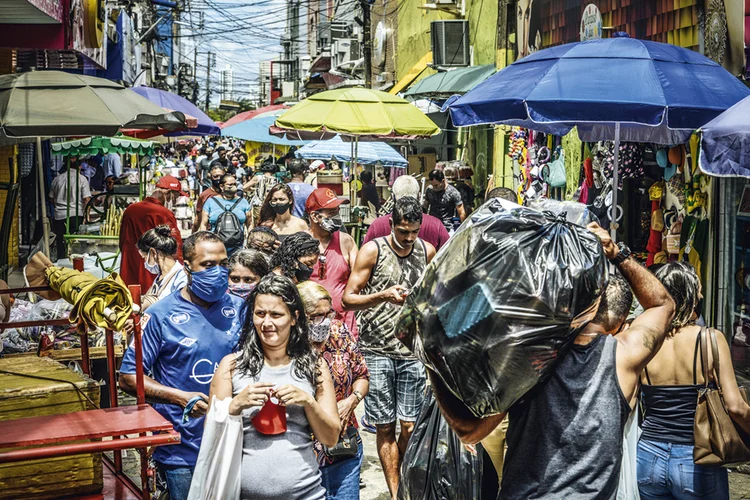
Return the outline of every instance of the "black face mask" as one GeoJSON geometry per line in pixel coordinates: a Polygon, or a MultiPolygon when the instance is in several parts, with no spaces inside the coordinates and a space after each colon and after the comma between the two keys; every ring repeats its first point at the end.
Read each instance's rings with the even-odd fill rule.
{"type": "Polygon", "coordinates": [[[306,281],[310,279],[313,273],[313,268],[310,267],[300,262],[298,267],[295,271],[295,276],[298,282],[306,281]]]}
{"type": "Polygon", "coordinates": [[[212,188],[213,186],[214,190],[219,191],[220,187],[221,180],[213,180],[212,178],[212,188]]]}
{"type": "Polygon", "coordinates": [[[285,213],[290,209],[291,205],[291,204],[287,203],[285,204],[271,204],[272,209],[274,210],[276,214],[280,215],[285,213]]]}

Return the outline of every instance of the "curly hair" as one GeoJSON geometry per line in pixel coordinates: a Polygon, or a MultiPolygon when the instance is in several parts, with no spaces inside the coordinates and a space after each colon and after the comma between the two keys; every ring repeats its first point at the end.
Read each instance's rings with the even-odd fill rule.
{"type": "Polygon", "coordinates": [[[271,269],[281,268],[282,275],[291,279],[298,268],[300,259],[307,256],[320,256],[319,242],[307,233],[299,232],[285,238],[271,260],[270,265],[271,269]]]}
{"type": "Polygon", "coordinates": [[[290,212],[294,204],[294,196],[290,187],[284,183],[278,183],[272,187],[267,194],[260,211],[260,224],[275,220],[276,214],[271,205],[271,199],[277,192],[282,191],[288,197],[290,205],[290,212]]]}
{"type": "Polygon", "coordinates": [[[313,347],[309,340],[308,323],[302,300],[293,282],[288,278],[271,274],[263,278],[247,299],[247,313],[240,338],[235,350],[237,354],[233,368],[251,377],[258,377],[263,367],[265,358],[262,344],[254,325],[254,318],[255,302],[258,295],[273,295],[279,297],[286,305],[292,317],[296,317],[296,324],[291,326],[289,340],[287,346],[287,354],[294,362],[294,372],[297,377],[308,380],[314,387],[321,383],[321,374],[318,366],[319,354],[313,347]]]}

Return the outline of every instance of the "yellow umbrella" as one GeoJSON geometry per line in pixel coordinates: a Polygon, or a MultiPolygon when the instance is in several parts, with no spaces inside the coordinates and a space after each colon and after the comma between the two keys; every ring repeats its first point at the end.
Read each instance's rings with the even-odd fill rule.
{"type": "MultiPolygon", "coordinates": [[[[336,89],[312,95],[279,116],[271,130],[274,134],[287,132],[286,136],[290,138],[304,138],[311,139],[310,133],[326,134],[335,133],[354,137],[352,148],[352,180],[356,182],[356,172],[358,145],[359,138],[366,137],[412,139],[440,134],[440,129],[427,115],[404,99],[381,91],[358,87],[336,89]]],[[[352,181],[350,198],[353,203],[356,192],[352,181]]]]}
{"type": "Polygon", "coordinates": [[[333,132],[351,136],[408,137],[419,137],[432,136],[440,133],[439,127],[420,110],[404,99],[381,91],[363,88],[342,88],[314,94],[293,107],[277,118],[275,124],[278,128],[293,131],[316,132],[333,132]]]}

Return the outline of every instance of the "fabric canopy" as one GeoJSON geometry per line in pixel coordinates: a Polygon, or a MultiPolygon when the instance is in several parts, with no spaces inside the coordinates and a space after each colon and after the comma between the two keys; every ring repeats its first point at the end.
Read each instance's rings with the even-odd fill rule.
{"type": "Polygon", "coordinates": [[[680,130],[689,132],[702,126],[732,105],[750,94],[747,87],[718,64],[697,52],[663,43],[619,37],[568,44],[549,48],[532,54],[505,68],[450,104],[451,117],[456,126],[504,123],[562,135],[578,124],[580,137],[585,141],[601,138],[613,139],[615,123],[621,123],[624,131],[629,130],[629,140],[652,142],[673,141],[666,130],[680,130]],[[604,130],[596,124],[604,124],[604,130]]]}
{"type": "Polygon", "coordinates": [[[341,88],[312,95],[293,107],[278,118],[275,125],[280,129],[318,133],[323,132],[344,134],[354,136],[407,137],[427,137],[440,133],[439,127],[423,113],[404,99],[381,91],[362,88],[341,88]]]}
{"type": "MultiPolygon", "coordinates": [[[[339,136],[332,139],[321,141],[314,141],[302,147],[295,152],[296,157],[311,160],[317,159],[324,160],[333,159],[346,162],[352,161],[352,144],[344,142],[339,136]]],[[[404,168],[408,166],[408,161],[389,145],[383,142],[359,142],[357,149],[357,162],[364,164],[374,164],[380,162],[383,166],[404,168]]]]}
{"type": "Polygon", "coordinates": [[[280,105],[271,105],[240,113],[229,119],[220,126],[223,129],[240,123],[247,120],[264,115],[270,112],[277,112],[281,110],[288,109],[289,105],[278,104],[280,105]]]}
{"type": "Polygon", "coordinates": [[[46,70],[11,74],[0,76],[0,136],[13,137],[46,137],[96,135],[113,136],[122,128],[180,130],[185,128],[185,116],[177,111],[171,113],[121,85],[105,79],[63,72],[46,70]]]}
{"type": "MultiPolygon", "coordinates": [[[[216,123],[202,111],[192,103],[186,99],[171,92],[144,86],[142,87],[134,87],[132,90],[152,102],[164,108],[181,112],[197,119],[197,127],[192,127],[184,132],[185,135],[219,135],[220,129],[216,123]]],[[[173,133],[167,135],[174,136],[178,136],[184,133],[173,133]]]]}
{"type": "Polygon", "coordinates": [[[750,177],[750,97],[744,99],[701,128],[701,147],[699,165],[702,171],[709,175],[723,177],[750,177]]]}
{"type": "Polygon", "coordinates": [[[221,130],[221,135],[227,137],[233,137],[239,139],[261,143],[267,143],[285,146],[298,146],[306,144],[306,141],[293,140],[282,137],[278,137],[270,134],[269,129],[275,122],[277,116],[263,116],[256,118],[247,120],[225,128],[221,130]]]}
{"type": "Polygon", "coordinates": [[[494,65],[482,65],[440,72],[422,79],[406,91],[404,96],[408,98],[427,97],[437,97],[441,96],[448,97],[455,94],[463,94],[469,91],[477,85],[496,73],[496,69],[494,65]]]}
{"type": "Polygon", "coordinates": [[[93,156],[101,153],[106,154],[111,153],[149,155],[153,153],[154,142],[135,139],[128,137],[87,137],[81,139],[52,143],[52,154],[66,156],[93,156]]]}

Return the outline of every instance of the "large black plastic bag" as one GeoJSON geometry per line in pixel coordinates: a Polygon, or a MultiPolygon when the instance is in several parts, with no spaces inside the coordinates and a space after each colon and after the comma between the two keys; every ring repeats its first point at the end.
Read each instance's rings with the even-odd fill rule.
{"type": "Polygon", "coordinates": [[[539,382],[548,376],[556,360],[565,353],[580,329],[595,316],[600,294],[607,282],[607,263],[597,237],[585,228],[565,221],[564,214],[543,213],[524,207],[504,209],[499,200],[490,200],[474,213],[428,266],[419,285],[412,290],[402,311],[397,328],[399,337],[426,365],[438,374],[449,390],[477,416],[482,417],[504,412],[539,382]]]}
{"type": "Polygon", "coordinates": [[[424,402],[413,433],[410,439],[402,461],[398,495],[399,500],[476,500],[480,499],[482,480],[482,458],[466,449],[444,419],[436,403],[433,393],[430,391],[424,402]]]}

